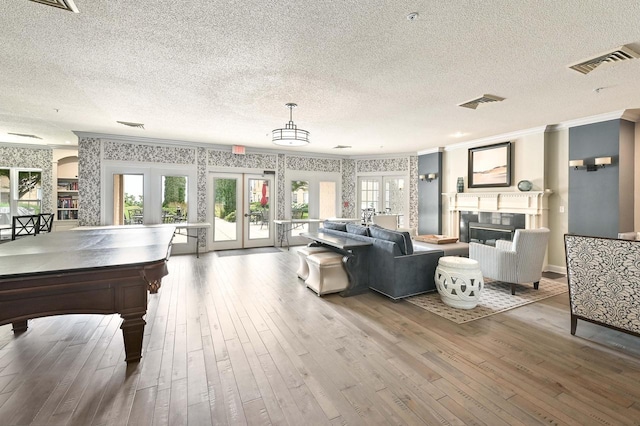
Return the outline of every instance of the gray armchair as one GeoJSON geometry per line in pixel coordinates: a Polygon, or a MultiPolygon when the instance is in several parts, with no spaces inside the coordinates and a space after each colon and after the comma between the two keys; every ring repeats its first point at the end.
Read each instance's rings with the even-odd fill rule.
{"type": "Polygon", "coordinates": [[[469,243],[469,258],[478,261],[484,277],[510,283],[512,295],[515,295],[515,284],[532,283],[537,290],[540,279],[550,231],[546,228],[538,229],[517,229],[513,241],[498,240],[495,247],[474,243],[469,243]]]}

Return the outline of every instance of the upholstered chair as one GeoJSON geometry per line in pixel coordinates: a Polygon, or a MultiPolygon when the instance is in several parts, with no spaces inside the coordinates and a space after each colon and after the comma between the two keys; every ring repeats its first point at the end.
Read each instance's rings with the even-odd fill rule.
{"type": "Polygon", "coordinates": [[[542,269],[550,232],[546,227],[538,229],[520,229],[516,230],[513,241],[498,240],[495,247],[474,243],[469,243],[469,258],[479,261],[483,277],[510,283],[512,296],[514,295],[516,284],[532,283],[537,290],[542,274],[542,269]]]}
{"type": "Polygon", "coordinates": [[[377,225],[383,228],[393,230],[397,230],[398,226],[398,214],[384,214],[382,215],[374,215],[372,218],[373,224],[377,225]]]}

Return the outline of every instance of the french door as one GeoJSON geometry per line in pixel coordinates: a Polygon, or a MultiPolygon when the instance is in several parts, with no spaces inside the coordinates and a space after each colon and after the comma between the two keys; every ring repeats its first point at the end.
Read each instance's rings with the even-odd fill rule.
{"type": "Polygon", "coordinates": [[[372,217],[376,214],[398,214],[398,227],[404,227],[408,226],[408,219],[404,215],[408,210],[408,192],[404,190],[407,177],[403,176],[365,176],[359,178],[359,190],[358,199],[362,221],[366,223],[372,223],[372,217]]]}
{"type": "Polygon", "coordinates": [[[274,226],[273,222],[275,209],[273,201],[273,177],[248,174],[216,173],[210,175],[209,192],[210,196],[209,215],[213,228],[210,243],[214,250],[218,250],[272,246],[274,242],[274,226]]]}

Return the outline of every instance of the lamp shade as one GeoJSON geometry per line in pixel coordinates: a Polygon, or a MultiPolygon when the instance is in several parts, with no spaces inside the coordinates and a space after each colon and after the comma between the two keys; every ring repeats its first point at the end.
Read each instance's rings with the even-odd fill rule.
{"type": "Polygon", "coordinates": [[[570,160],[569,162],[569,166],[572,167],[580,167],[584,166],[584,160],[570,160]]]}
{"type": "Polygon", "coordinates": [[[601,157],[599,158],[595,158],[595,165],[608,165],[612,164],[612,158],[610,157],[601,157]]]}

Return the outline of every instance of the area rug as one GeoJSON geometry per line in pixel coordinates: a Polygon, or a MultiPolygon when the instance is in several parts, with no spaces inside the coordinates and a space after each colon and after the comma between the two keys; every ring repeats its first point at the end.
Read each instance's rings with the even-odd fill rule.
{"type": "Polygon", "coordinates": [[[437,292],[405,298],[406,301],[459,324],[465,323],[499,313],[557,295],[568,291],[567,284],[542,278],[538,290],[533,289],[533,284],[517,286],[515,295],[511,295],[510,284],[498,281],[485,280],[485,286],[481,293],[478,307],[468,310],[453,308],[444,304],[437,292]]]}
{"type": "Polygon", "coordinates": [[[233,256],[240,255],[254,254],[275,253],[280,253],[283,251],[279,248],[273,247],[262,247],[258,248],[242,249],[226,250],[216,251],[216,255],[219,257],[233,256]]]}

